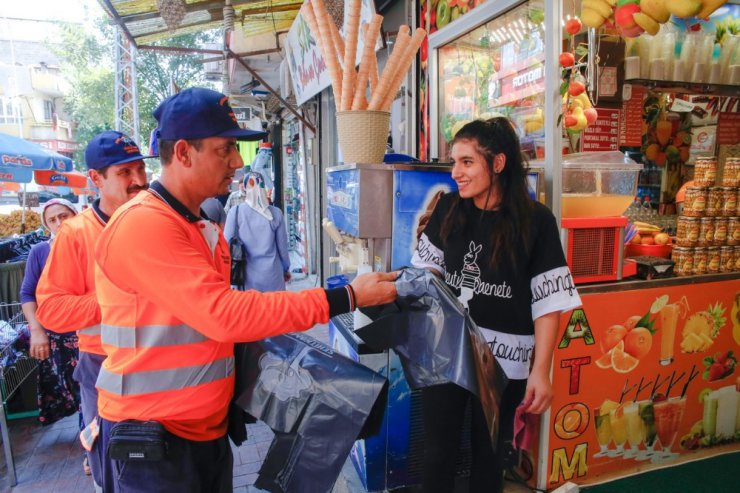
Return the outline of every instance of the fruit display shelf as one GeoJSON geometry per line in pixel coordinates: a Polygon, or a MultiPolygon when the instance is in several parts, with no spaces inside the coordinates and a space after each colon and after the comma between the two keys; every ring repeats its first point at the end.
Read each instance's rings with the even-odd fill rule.
{"type": "Polygon", "coordinates": [[[625,83],[644,86],[656,91],[674,93],[688,93],[703,94],[715,96],[725,96],[740,97],[740,85],[699,83],[678,81],[660,80],[637,78],[635,79],[625,79],[625,83]]]}

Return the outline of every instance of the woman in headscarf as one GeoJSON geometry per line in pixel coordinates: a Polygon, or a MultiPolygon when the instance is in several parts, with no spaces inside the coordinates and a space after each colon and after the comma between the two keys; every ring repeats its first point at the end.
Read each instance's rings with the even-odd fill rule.
{"type": "Polygon", "coordinates": [[[64,199],[52,199],[44,204],[41,215],[43,227],[50,232],[51,237],[49,241],[36,244],[31,249],[27,260],[24,277],[20,292],[20,302],[30,330],[30,355],[40,360],[37,389],[39,410],[39,420],[42,425],[49,425],[65,417],[73,414],[79,410],[79,384],[71,377],[78,358],[78,345],[75,331],[59,334],[45,330],[36,319],[37,302],[35,294],[37,285],[50,251],[53,240],[59,228],[63,222],[78,213],[72,203],[64,199]]]}
{"type": "Polygon", "coordinates": [[[244,178],[245,202],[232,208],[228,212],[224,232],[227,241],[238,235],[246,248],[246,278],[245,289],[254,289],[262,292],[284,290],[291,277],[287,233],[282,213],[279,208],[269,205],[267,198],[262,175],[256,172],[248,172],[244,178]]]}

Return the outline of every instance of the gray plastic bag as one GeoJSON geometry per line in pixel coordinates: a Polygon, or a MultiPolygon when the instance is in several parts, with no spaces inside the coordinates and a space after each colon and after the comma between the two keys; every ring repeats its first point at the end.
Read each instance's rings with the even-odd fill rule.
{"type": "Polygon", "coordinates": [[[399,299],[393,304],[361,310],[375,321],[355,332],[371,349],[382,350],[391,348],[398,353],[409,385],[413,389],[446,383],[454,383],[468,390],[479,398],[487,421],[492,445],[496,449],[501,397],[508,381],[507,377],[492,353],[482,334],[463,306],[442,280],[425,269],[408,268],[402,270],[396,283],[399,299]]]}

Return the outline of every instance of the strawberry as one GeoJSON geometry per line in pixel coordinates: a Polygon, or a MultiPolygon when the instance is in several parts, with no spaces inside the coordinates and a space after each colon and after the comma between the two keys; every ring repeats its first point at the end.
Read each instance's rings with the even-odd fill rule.
{"type": "Polygon", "coordinates": [[[715,362],[716,362],[720,364],[725,364],[728,359],[728,353],[721,354],[719,352],[715,354],[714,358],[715,362]]]}
{"type": "Polygon", "coordinates": [[[715,362],[710,366],[709,370],[708,381],[714,381],[724,377],[726,371],[724,366],[720,364],[715,362]]]}

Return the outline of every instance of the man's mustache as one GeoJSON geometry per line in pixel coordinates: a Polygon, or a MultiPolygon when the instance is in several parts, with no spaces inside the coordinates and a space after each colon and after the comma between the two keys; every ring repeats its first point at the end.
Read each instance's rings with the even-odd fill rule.
{"type": "Polygon", "coordinates": [[[147,190],[149,187],[149,183],[140,186],[138,185],[133,185],[127,188],[127,193],[131,194],[132,193],[137,193],[140,191],[147,190]]]}

